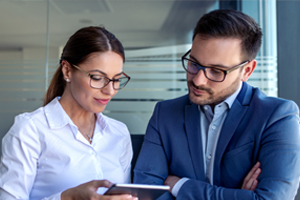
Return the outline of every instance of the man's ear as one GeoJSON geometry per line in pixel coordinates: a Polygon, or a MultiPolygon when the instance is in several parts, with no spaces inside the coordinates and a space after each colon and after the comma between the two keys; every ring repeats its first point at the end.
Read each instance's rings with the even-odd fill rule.
{"type": "Polygon", "coordinates": [[[70,63],[65,60],[63,60],[61,64],[62,66],[62,72],[64,76],[64,79],[68,82],[72,81],[71,80],[71,72],[72,68],[70,64],[70,63]]]}
{"type": "Polygon", "coordinates": [[[253,72],[256,67],[257,63],[257,61],[253,59],[254,60],[252,60],[247,64],[243,68],[242,76],[241,80],[244,82],[246,82],[249,78],[253,72]]]}

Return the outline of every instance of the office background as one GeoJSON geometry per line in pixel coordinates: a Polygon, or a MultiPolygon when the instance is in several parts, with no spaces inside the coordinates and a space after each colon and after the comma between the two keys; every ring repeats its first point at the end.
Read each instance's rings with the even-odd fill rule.
{"type": "Polygon", "coordinates": [[[62,49],[69,37],[81,27],[102,25],[115,34],[121,41],[125,48],[126,61],[124,65],[124,71],[131,76],[131,80],[126,87],[117,94],[103,113],[126,123],[132,135],[143,135],[156,102],[177,97],[187,93],[185,73],[181,65],[180,58],[191,46],[193,29],[200,16],[212,10],[222,8],[240,10],[253,17],[261,26],[264,34],[262,47],[257,57],[258,65],[256,69],[248,82],[252,85],[257,86],[269,95],[293,100],[300,106],[300,88],[298,88],[298,79],[300,72],[298,68],[300,58],[299,53],[300,44],[299,40],[300,18],[299,10],[300,6],[300,0],[233,0],[227,1],[215,0],[74,0],[0,0],[0,140],[12,125],[15,116],[20,113],[33,111],[43,104],[43,98],[53,74],[57,67],[62,49]]]}

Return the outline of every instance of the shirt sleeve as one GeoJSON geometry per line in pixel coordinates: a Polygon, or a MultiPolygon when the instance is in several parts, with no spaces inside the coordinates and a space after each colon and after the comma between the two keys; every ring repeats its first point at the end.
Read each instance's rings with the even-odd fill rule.
{"type": "Polygon", "coordinates": [[[174,186],[171,192],[174,197],[177,197],[177,195],[180,189],[185,182],[189,180],[190,179],[183,177],[185,178],[181,178],[174,186]]]}
{"type": "Polygon", "coordinates": [[[7,200],[15,200],[18,198],[14,196],[1,188],[0,189],[0,199],[7,200]]]}
{"type": "MultiPolygon", "coordinates": [[[[1,188],[0,189],[0,199],[3,200],[25,200],[25,199],[17,197],[14,196],[7,192],[1,188]]],[[[61,200],[61,192],[56,194],[55,194],[49,197],[44,198],[41,200],[61,200]]],[[[26,200],[28,200],[27,198],[26,200]]]]}
{"type": "Polygon", "coordinates": [[[39,139],[37,135],[37,131],[34,124],[31,120],[21,115],[15,118],[15,122],[11,128],[8,132],[4,137],[2,141],[2,158],[0,166],[0,188],[6,191],[2,195],[8,196],[7,199],[11,198],[5,193],[13,194],[14,198],[19,199],[28,199],[35,179],[38,159],[39,157],[40,148],[39,139]]]}

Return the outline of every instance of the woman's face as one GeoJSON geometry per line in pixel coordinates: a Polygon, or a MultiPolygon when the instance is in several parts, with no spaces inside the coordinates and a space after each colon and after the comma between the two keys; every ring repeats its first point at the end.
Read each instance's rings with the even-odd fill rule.
{"type": "MultiPolygon", "coordinates": [[[[113,81],[109,82],[109,84],[104,87],[100,89],[91,88],[90,84],[91,78],[86,74],[80,70],[76,69],[73,67],[69,74],[70,75],[69,80],[71,80],[67,83],[70,94],[77,104],[85,110],[94,113],[99,113],[103,111],[108,103],[112,98],[118,91],[113,88],[113,81]]],[[[91,73],[89,74],[104,76],[110,79],[115,79],[120,78],[122,74],[123,64],[123,58],[118,54],[112,51],[105,52],[101,52],[93,53],[82,63],[77,66],[85,71],[91,73]]]]}

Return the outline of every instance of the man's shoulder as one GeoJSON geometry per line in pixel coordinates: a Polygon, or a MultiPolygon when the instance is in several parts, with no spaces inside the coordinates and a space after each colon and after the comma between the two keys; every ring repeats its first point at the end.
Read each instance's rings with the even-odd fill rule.
{"type": "Polygon", "coordinates": [[[259,89],[258,88],[254,88],[253,98],[252,99],[254,103],[256,102],[265,105],[270,105],[274,106],[275,105],[288,104],[297,106],[295,102],[291,100],[278,97],[274,96],[269,96],[267,95],[259,89]]]}
{"type": "Polygon", "coordinates": [[[288,104],[292,104],[296,105],[296,103],[294,101],[278,97],[274,96],[270,96],[257,87],[254,87],[245,83],[243,84],[243,88],[237,98],[243,105],[251,104],[268,105],[275,106],[273,105],[288,104]]]}
{"type": "Polygon", "coordinates": [[[294,101],[278,97],[266,95],[264,92],[257,88],[252,88],[253,93],[250,101],[246,104],[243,105],[248,106],[249,106],[252,111],[260,113],[263,112],[264,115],[283,115],[298,114],[299,110],[298,106],[294,101]]]}
{"type": "Polygon", "coordinates": [[[186,95],[172,99],[161,101],[157,103],[153,112],[163,117],[177,116],[179,115],[181,116],[184,112],[186,105],[191,105],[188,95],[186,95]]]}
{"type": "Polygon", "coordinates": [[[190,104],[190,100],[189,99],[188,94],[172,99],[170,99],[159,102],[159,104],[163,105],[164,106],[174,106],[185,105],[190,104]]]}

